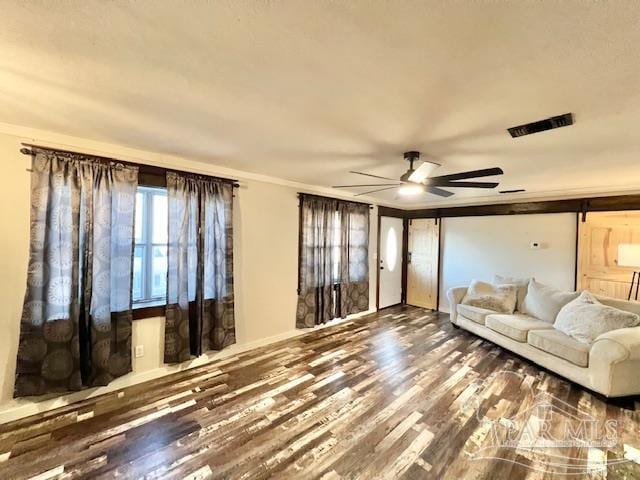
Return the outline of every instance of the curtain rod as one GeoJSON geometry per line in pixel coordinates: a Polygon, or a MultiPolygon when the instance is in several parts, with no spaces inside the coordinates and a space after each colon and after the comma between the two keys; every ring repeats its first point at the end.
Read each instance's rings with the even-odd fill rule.
{"type": "Polygon", "coordinates": [[[321,198],[326,199],[340,201],[357,204],[369,206],[369,210],[374,208],[372,204],[368,203],[349,200],[333,197],[324,196],[320,195],[306,193],[302,192],[298,192],[297,194],[300,199],[301,196],[305,196],[321,198]]]}
{"type": "Polygon", "coordinates": [[[35,150],[41,150],[71,154],[96,158],[105,161],[111,161],[138,167],[148,167],[165,171],[172,171],[180,173],[206,176],[218,179],[232,184],[235,189],[240,187],[238,180],[203,174],[195,174],[197,173],[150,165],[120,160],[116,158],[84,153],[76,151],[60,149],[59,148],[49,147],[26,143],[20,143],[23,147],[19,151],[25,155],[33,155],[35,150]]]}

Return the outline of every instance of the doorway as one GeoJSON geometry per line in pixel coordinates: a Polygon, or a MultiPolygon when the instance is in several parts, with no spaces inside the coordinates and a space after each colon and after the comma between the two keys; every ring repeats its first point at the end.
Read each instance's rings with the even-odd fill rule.
{"type": "Polygon", "coordinates": [[[403,243],[403,218],[380,216],[380,251],[378,263],[379,273],[379,287],[378,308],[380,309],[395,305],[402,303],[402,269],[403,257],[402,253],[403,243]]]}
{"type": "Polygon", "coordinates": [[[598,295],[627,300],[635,271],[640,270],[640,265],[636,262],[621,261],[621,250],[627,246],[637,247],[640,243],[640,211],[610,211],[606,212],[589,212],[584,222],[579,222],[577,274],[577,290],[588,290],[598,295]]]}
{"type": "Polygon", "coordinates": [[[439,226],[436,219],[414,219],[409,221],[408,237],[407,274],[407,304],[435,310],[438,306],[439,241],[439,226]]]}

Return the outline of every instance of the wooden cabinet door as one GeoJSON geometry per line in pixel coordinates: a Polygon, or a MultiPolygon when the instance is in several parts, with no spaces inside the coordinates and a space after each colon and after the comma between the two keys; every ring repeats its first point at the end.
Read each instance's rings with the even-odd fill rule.
{"type": "Polygon", "coordinates": [[[616,298],[627,299],[632,276],[633,268],[619,267],[617,263],[618,244],[623,243],[640,243],[640,211],[624,211],[620,212],[589,212],[585,222],[579,222],[578,265],[578,290],[588,290],[596,294],[616,298]]]}
{"type": "Polygon", "coordinates": [[[413,305],[431,309],[437,309],[438,281],[439,241],[439,227],[434,219],[415,219],[410,221],[408,239],[407,292],[407,303],[413,305]]]}

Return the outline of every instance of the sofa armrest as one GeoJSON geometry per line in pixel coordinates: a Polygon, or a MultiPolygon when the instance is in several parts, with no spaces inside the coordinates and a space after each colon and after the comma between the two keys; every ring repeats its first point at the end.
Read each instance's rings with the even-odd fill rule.
{"type": "Polygon", "coordinates": [[[609,396],[637,395],[640,391],[640,376],[638,372],[640,368],[640,326],[636,327],[625,328],[607,332],[597,337],[590,349],[589,358],[589,366],[591,381],[594,389],[609,396]]]}
{"type": "Polygon", "coordinates": [[[640,326],[625,328],[609,331],[597,337],[591,348],[596,354],[605,348],[611,352],[616,351],[617,353],[618,361],[627,360],[640,360],[640,326]]]}
{"type": "Polygon", "coordinates": [[[447,290],[446,295],[449,303],[450,313],[450,318],[453,323],[455,323],[457,318],[457,305],[461,303],[467,291],[467,286],[462,286],[460,287],[453,287],[447,290]]]}

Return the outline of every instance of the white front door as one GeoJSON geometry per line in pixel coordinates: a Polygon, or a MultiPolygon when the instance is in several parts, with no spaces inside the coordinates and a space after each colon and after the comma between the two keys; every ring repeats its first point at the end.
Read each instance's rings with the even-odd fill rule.
{"type": "Polygon", "coordinates": [[[379,308],[383,308],[401,303],[402,299],[402,249],[403,227],[403,220],[399,218],[389,217],[382,216],[380,220],[380,234],[379,283],[379,308]]]}

